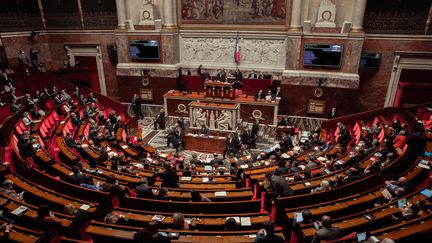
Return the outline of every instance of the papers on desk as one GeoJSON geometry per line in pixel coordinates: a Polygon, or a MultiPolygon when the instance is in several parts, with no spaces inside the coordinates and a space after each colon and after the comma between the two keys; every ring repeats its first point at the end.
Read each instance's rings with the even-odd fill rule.
{"type": "Polygon", "coordinates": [[[154,215],[152,219],[152,220],[160,222],[164,222],[163,221],[165,218],[165,216],[161,215],[154,215]]]}
{"type": "Polygon", "coordinates": [[[126,149],[130,148],[127,146],[129,145],[122,145],[121,148],[126,149]]]}
{"type": "Polygon", "coordinates": [[[240,222],[241,226],[251,226],[251,222],[250,217],[240,217],[240,222]]]}
{"type": "Polygon", "coordinates": [[[137,168],[143,168],[145,167],[141,164],[137,163],[132,163],[133,166],[137,168]]]}
{"type": "Polygon", "coordinates": [[[429,165],[419,163],[417,166],[421,168],[423,168],[429,170],[430,170],[430,166],[427,166],[429,165]]]}
{"type": "Polygon", "coordinates": [[[225,191],[219,191],[215,192],[215,197],[227,197],[227,192],[225,191]]]}
{"type": "Polygon", "coordinates": [[[204,182],[209,182],[209,178],[207,177],[203,177],[202,180],[204,182]]]}
{"type": "Polygon", "coordinates": [[[379,152],[375,153],[374,156],[378,158],[382,157],[382,154],[379,152]]]}
{"type": "Polygon", "coordinates": [[[386,189],[385,189],[381,192],[383,196],[383,197],[387,199],[391,199],[393,197],[391,193],[386,189]]]}
{"type": "Polygon", "coordinates": [[[303,170],[305,170],[306,166],[304,165],[299,165],[299,167],[303,170]]]}
{"type": "Polygon", "coordinates": [[[110,158],[117,157],[117,153],[112,151],[107,153],[109,154],[108,155],[110,158]]]}
{"type": "Polygon", "coordinates": [[[184,176],[179,178],[181,179],[179,180],[184,181],[191,181],[192,179],[192,177],[188,177],[184,176]]]}
{"type": "Polygon", "coordinates": [[[87,148],[88,146],[88,144],[81,144],[82,149],[83,148],[87,148]]]}
{"type": "Polygon", "coordinates": [[[256,162],[252,164],[254,168],[255,167],[260,166],[260,162],[256,162]]]}
{"type": "Polygon", "coordinates": [[[301,212],[296,212],[295,215],[295,221],[298,222],[302,222],[303,221],[303,217],[301,212]]]}
{"type": "Polygon", "coordinates": [[[243,164],[239,166],[243,169],[249,168],[248,167],[248,165],[247,164],[243,164]]]}
{"type": "Polygon", "coordinates": [[[204,168],[205,171],[212,171],[212,166],[210,165],[206,165],[204,168]]]}
{"type": "Polygon", "coordinates": [[[27,207],[23,205],[21,205],[11,212],[11,214],[18,216],[25,212],[27,209],[28,211],[28,207],[27,207]]]}
{"type": "Polygon", "coordinates": [[[270,163],[269,161],[265,161],[265,164],[266,166],[271,164],[270,163]]]}
{"type": "Polygon", "coordinates": [[[304,185],[306,186],[310,186],[312,184],[309,182],[305,182],[304,185]]]}
{"type": "Polygon", "coordinates": [[[324,157],[321,156],[317,158],[317,160],[323,162],[328,160],[324,157]]]}
{"type": "Polygon", "coordinates": [[[339,160],[335,162],[338,163],[336,164],[343,165],[345,161],[343,160],[339,160]]]}
{"type": "Polygon", "coordinates": [[[90,206],[86,204],[82,204],[80,207],[80,209],[85,211],[89,209],[90,207],[90,206]]]}
{"type": "Polygon", "coordinates": [[[283,158],[288,159],[292,157],[286,153],[284,153],[280,156],[283,158]]]}

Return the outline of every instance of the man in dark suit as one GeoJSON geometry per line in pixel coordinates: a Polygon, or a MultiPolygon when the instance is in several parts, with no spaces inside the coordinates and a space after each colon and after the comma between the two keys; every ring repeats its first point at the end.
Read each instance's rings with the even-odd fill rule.
{"type": "Polygon", "coordinates": [[[197,154],[192,154],[192,158],[190,160],[190,164],[194,164],[198,165],[202,163],[201,161],[197,159],[197,154]]]}
{"type": "Polygon", "coordinates": [[[169,165],[168,164],[165,168],[164,178],[162,182],[162,187],[175,188],[179,187],[178,186],[178,183],[179,179],[176,170],[169,165]]]}
{"type": "Polygon", "coordinates": [[[84,174],[81,173],[78,166],[73,166],[72,169],[73,174],[69,176],[69,180],[74,184],[77,185],[81,185],[79,184],[84,183],[85,178],[84,174]]]}
{"type": "Polygon", "coordinates": [[[160,129],[165,129],[165,113],[163,107],[160,111],[160,114],[157,116],[155,121],[154,122],[154,128],[155,130],[159,129],[157,128],[158,124],[160,129]]]}
{"type": "Polygon", "coordinates": [[[281,176],[281,172],[279,171],[275,171],[275,172],[271,179],[271,186],[274,198],[281,197],[289,196],[294,195],[294,191],[292,189],[289,185],[287,181],[281,176]]]}
{"type": "Polygon", "coordinates": [[[282,99],[282,94],[280,86],[278,86],[275,93],[273,95],[274,99],[282,99]]]}
{"type": "Polygon", "coordinates": [[[214,155],[214,159],[211,160],[211,164],[212,166],[219,165],[223,165],[223,159],[219,158],[217,154],[215,152],[214,155]]]}
{"type": "Polygon", "coordinates": [[[338,228],[332,227],[332,221],[330,217],[326,215],[324,215],[321,220],[320,224],[322,228],[316,231],[316,232],[312,240],[312,243],[318,243],[322,240],[326,240],[326,241],[330,240],[334,240],[340,238],[340,229],[338,228]]]}
{"type": "Polygon", "coordinates": [[[224,69],[222,69],[219,73],[218,71],[217,78],[218,80],[222,82],[226,82],[226,73],[224,69]]]}
{"type": "Polygon", "coordinates": [[[80,126],[82,122],[81,123],[81,119],[75,114],[77,113],[72,112],[71,115],[71,120],[72,124],[76,126],[80,126]]]}
{"type": "Polygon", "coordinates": [[[249,79],[257,79],[258,77],[258,75],[256,71],[254,70],[252,70],[252,71],[248,76],[249,79]]]}
{"type": "Polygon", "coordinates": [[[227,137],[226,141],[225,148],[223,152],[223,159],[227,158],[226,157],[226,154],[232,153],[236,152],[235,151],[234,147],[236,142],[235,141],[235,135],[236,134],[232,133],[227,137]]]}
{"type": "Polygon", "coordinates": [[[201,127],[200,131],[199,131],[201,135],[205,135],[206,136],[210,135],[210,132],[208,128],[203,124],[201,127]]]}
{"type": "Polygon", "coordinates": [[[290,136],[286,134],[284,134],[283,137],[282,141],[279,143],[280,147],[280,150],[283,151],[289,150],[289,149],[293,148],[293,144],[292,140],[290,136]]]}
{"type": "Polygon", "coordinates": [[[260,91],[255,95],[255,100],[261,100],[265,99],[265,95],[262,90],[258,90],[260,91]]]}
{"type": "Polygon", "coordinates": [[[410,163],[414,163],[419,155],[421,155],[426,147],[427,143],[427,140],[424,135],[424,129],[423,125],[419,125],[418,130],[417,132],[413,133],[412,134],[409,139],[407,143],[408,144],[407,153],[407,158],[410,163]]]}
{"type": "Polygon", "coordinates": [[[234,74],[235,79],[236,81],[240,81],[241,82],[243,78],[241,71],[240,72],[239,68],[237,68],[234,74]]]}
{"type": "Polygon", "coordinates": [[[134,94],[133,100],[131,105],[135,115],[137,118],[138,119],[142,119],[144,118],[143,114],[141,110],[141,100],[138,94],[134,94]]]}
{"type": "Polygon", "coordinates": [[[327,117],[329,119],[333,119],[338,117],[338,112],[337,114],[336,109],[334,106],[328,114],[327,117]]]}
{"type": "Polygon", "coordinates": [[[240,139],[241,137],[241,142],[243,145],[247,145],[249,147],[250,140],[250,136],[248,132],[248,130],[244,129],[242,129],[241,135],[240,139]]]}
{"type": "Polygon", "coordinates": [[[176,127],[175,131],[174,144],[173,142],[175,149],[176,147],[176,152],[177,152],[183,148],[184,137],[184,133],[182,129],[180,127],[176,127]]]}
{"type": "Polygon", "coordinates": [[[67,133],[66,136],[65,140],[66,144],[69,148],[75,148],[80,147],[75,141],[70,133],[67,133]]]}
{"type": "Polygon", "coordinates": [[[136,192],[136,196],[139,198],[143,198],[152,199],[154,198],[154,195],[151,188],[148,185],[148,183],[147,178],[144,177],[140,179],[140,185],[136,186],[135,188],[136,192]]]}
{"type": "Polygon", "coordinates": [[[345,148],[346,148],[351,140],[351,136],[347,127],[340,122],[338,122],[337,125],[339,128],[339,134],[338,143],[340,143],[344,149],[345,148]]]}
{"type": "Polygon", "coordinates": [[[260,120],[256,119],[252,126],[251,133],[250,132],[251,137],[257,137],[258,135],[259,127],[258,123],[259,125],[259,121],[260,120]]]}
{"type": "Polygon", "coordinates": [[[206,70],[205,69],[202,73],[202,78],[203,76],[204,81],[210,80],[211,78],[209,72],[206,70]]]}
{"type": "Polygon", "coordinates": [[[282,243],[284,242],[283,238],[277,235],[275,235],[274,230],[275,227],[273,222],[271,220],[267,220],[264,224],[264,229],[261,229],[257,234],[257,236],[255,242],[258,243],[282,243]]]}

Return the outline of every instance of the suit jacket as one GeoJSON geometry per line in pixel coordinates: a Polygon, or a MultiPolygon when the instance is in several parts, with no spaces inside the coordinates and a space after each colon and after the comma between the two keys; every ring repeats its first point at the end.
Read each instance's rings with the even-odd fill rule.
{"type": "Polygon", "coordinates": [[[223,165],[223,159],[219,158],[213,158],[215,159],[211,160],[211,164],[214,165],[214,164],[223,165]]]}
{"type": "Polygon", "coordinates": [[[280,196],[287,196],[294,195],[294,193],[292,189],[284,178],[280,176],[273,176],[271,182],[271,187],[275,197],[280,196]]]}
{"type": "Polygon", "coordinates": [[[178,184],[177,184],[179,180],[178,176],[175,170],[171,169],[168,169],[165,173],[164,178],[162,183],[162,187],[175,188],[179,187],[178,186],[178,184]]]}
{"type": "Polygon", "coordinates": [[[81,121],[79,117],[75,116],[77,117],[73,117],[71,120],[72,124],[75,125],[81,125],[81,121]]]}
{"type": "Polygon", "coordinates": [[[161,112],[156,119],[156,122],[159,123],[164,122],[165,116],[165,112],[161,112]]]}
{"type": "Polygon", "coordinates": [[[256,137],[258,134],[259,129],[259,125],[255,123],[252,125],[252,127],[250,135],[252,137],[256,137]]]}
{"type": "Polygon", "coordinates": [[[205,82],[205,80],[209,80],[211,78],[209,73],[208,72],[204,72],[203,71],[202,76],[204,80],[205,82]]]}
{"type": "Polygon", "coordinates": [[[138,198],[144,198],[153,199],[154,197],[154,195],[151,188],[147,185],[145,184],[141,184],[134,189],[136,189],[136,193],[138,198]]]}
{"type": "Polygon", "coordinates": [[[201,164],[202,162],[200,160],[196,159],[191,159],[190,162],[192,164],[201,164]]]}
{"type": "Polygon", "coordinates": [[[340,232],[339,228],[324,228],[317,230],[312,240],[312,243],[318,243],[322,240],[334,240],[340,238],[340,232]]]}
{"type": "Polygon", "coordinates": [[[282,92],[280,91],[275,91],[277,92],[273,94],[273,97],[276,98],[282,98],[282,92]]]}
{"type": "Polygon", "coordinates": [[[66,136],[65,141],[68,147],[72,148],[76,148],[77,146],[77,145],[73,138],[71,137],[67,137],[66,136]]]}
{"type": "Polygon", "coordinates": [[[77,185],[81,185],[79,184],[84,183],[84,174],[80,173],[76,174],[73,174],[69,176],[70,181],[74,184],[77,185]]]}
{"type": "Polygon", "coordinates": [[[329,119],[337,118],[338,117],[338,113],[337,112],[333,113],[330,111],[327,116],[328,120],[329,119]]]}
{"type": "Polygon", "coordinates": [[[261,93],[258,92],[255,96],[255,98],[256,100],[265,99],[265,95],[262,91],[261,93]]]}
{"type": "Polygon", "coordinates": [[[282,141],[280,144],[281,148],[281,150],[285,150],[290,149],[293,147],[293,143],[291,138],[288,136],[286,136],[282,141]]]}

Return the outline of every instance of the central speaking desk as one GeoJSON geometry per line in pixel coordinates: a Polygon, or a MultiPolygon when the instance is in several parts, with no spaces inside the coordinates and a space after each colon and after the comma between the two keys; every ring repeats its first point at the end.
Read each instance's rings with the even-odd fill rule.
{"type": "Polygon", "coordinates": [[[279,100],[271,101],[260,100],[256,101],[254,96],[243,95],[235,98],[218,98],[206,97],[206,92],[190,92],[190,93],[173,90],[168,92],[164,96],[164,104],[167,116],[171,116],[188,118],[190,110],[189,104],[195,101],[211,103],[230,104],[238,104],[240,111],[240,119],[244,122],[252,122],[256,119],[259,119],[261,124],[273,125],[277,125],[277,117],[279,109],[279,100]]]}
{"type": "Polygon", "coordinates": [[[214,153],[214,152],[218,153],[222,153],[225,147],[225,137],[211,136],[207,136],[188,133],[189,134],[185,134],[185,149],[200,152],[214,153]]]}

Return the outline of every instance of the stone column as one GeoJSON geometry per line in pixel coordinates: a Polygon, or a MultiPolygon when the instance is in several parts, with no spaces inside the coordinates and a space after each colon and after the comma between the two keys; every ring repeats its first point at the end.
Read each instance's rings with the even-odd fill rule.
{"type": "Polygon", "coordinates": [[[293,0],[292,3],[291,17],[291,21],[289,29],[289,31],[301,31],[302,29],[301,20],[301,16],[302,8],[301,10],[302,3],[301,5],[302,1],[300,0],[293,0]]]}
{"type": "Polygon", "coordinates": [[[176,10],[176,5],[175,0],[164,0],[163,3],[164,19],[164,28],[168,28],[168,29],[177,27],[176,26],[176,21],[175,23],[176,17],[176,13],[175,8],[176,10]]]}
{"type": "Polygon", "coordinates": [[[120,29],[126,29],[126,25],[125,23],[126,19],[125,2],[124,0],[116,0],[116,4],[117,12],[118,23],[117,28],[120,29]]]}
{"type": "Polygon", "coordinates": [[[357,33],[359,32],[363,32],[363,23],[365,12],[367,1],[368,0],[355,0],[354,3],[353,13],[352,22],[352,27],[351,32],[357,33]]]}

